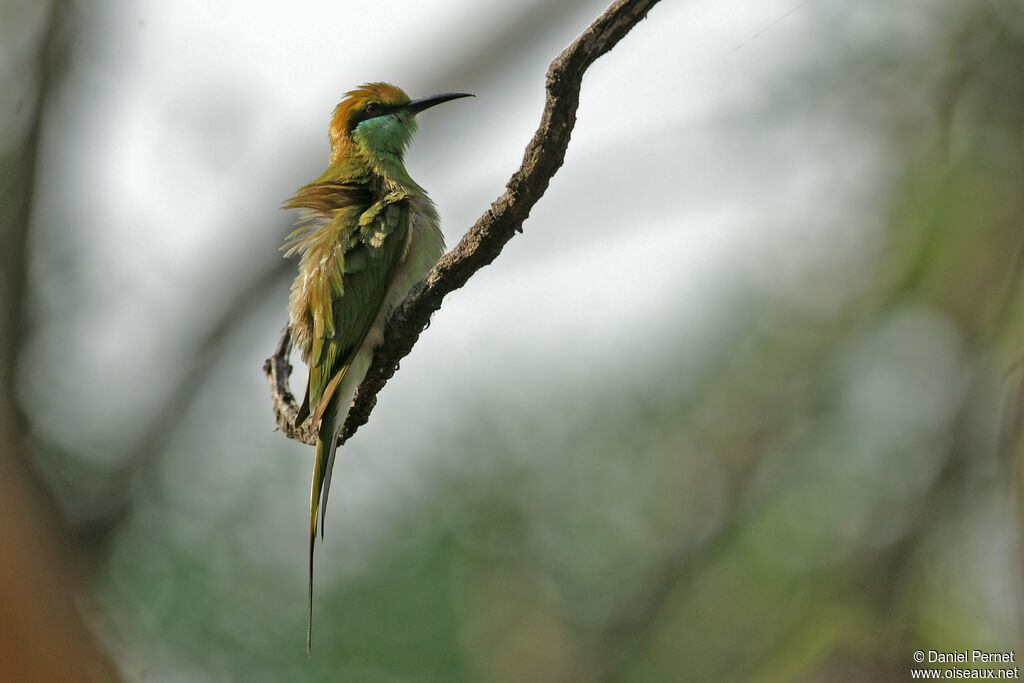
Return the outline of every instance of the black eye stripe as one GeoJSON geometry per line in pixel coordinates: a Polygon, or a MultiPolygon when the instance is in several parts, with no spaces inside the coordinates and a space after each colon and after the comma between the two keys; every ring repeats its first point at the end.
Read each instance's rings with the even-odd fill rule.
{"type": "Polygon", "coordinates": [[[348,130],[350,133],[363,121],[392,113],[398,108],[397,106],[382,104],[384,103],[371,102],[361,108],[354,113],[349,120],[348,125],[348,130]]]}

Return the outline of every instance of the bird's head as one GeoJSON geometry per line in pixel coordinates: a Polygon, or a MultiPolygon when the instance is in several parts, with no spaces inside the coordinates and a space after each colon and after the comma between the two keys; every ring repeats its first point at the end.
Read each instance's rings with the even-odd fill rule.
{"type": "Polygon", "coordinates": [[[413,100],[400,88],[386,83],[369,83],[347,93],[346,98],[336,107],[330,127],[330,136],[332,151],[332,164],[357,150],[375,161],[395,156],[400,160],[416,129],[416,114],[432,106],[457,98],[473,96],[467,93],[443,93],[413,100]]]}

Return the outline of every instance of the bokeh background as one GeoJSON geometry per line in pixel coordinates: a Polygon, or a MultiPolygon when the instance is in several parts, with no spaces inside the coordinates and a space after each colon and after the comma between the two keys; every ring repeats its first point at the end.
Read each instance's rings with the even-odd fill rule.
{"type": "Polygon", "coordinates": [[[415,96],[455,89],[478,95],[425,113],[407,165],[437,202],[450,246],[501,191],[539,120],[546,64],[603,9],[603,0],[443,2],[0,0],[0,677],[4,680],[251,681],[906,681],[915,650],[1018,649],[1022,617],[1017,463],[1024,417],[1017,400],[1024,354],[1024,5],[1019,0],[663,2],[587,75],[567,161],[525,226],[497,260],[449,298],[336,465],[327,535],[317,555],[313,660],[305,657],[306,539],[312,449],[276,434],[261,364],[277,342],[295,266],[277,251],[294,218],[277,207],[326,165],[329,114],[346,89],[372,79],[394,81],[415,96]]]}

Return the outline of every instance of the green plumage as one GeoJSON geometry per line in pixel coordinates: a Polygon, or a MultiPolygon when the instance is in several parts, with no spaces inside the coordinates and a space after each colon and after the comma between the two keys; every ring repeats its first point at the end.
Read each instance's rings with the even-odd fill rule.
{"type": "Polygon", "coordinates": [[[310,349],[305,359],[309,366],[308,406],[312,409],[319,405],[324,392],[332,378],[345,369],[353,354],[359,349],[380,309],[407,241],[409,221],[408,193],[392,192],[369,206],[356,205],[335,210],[332,225],[318,227],[312,234],[304,225],[288,241],[289,252],[301,249],[308,239],[309,243],[303,261],[319,261],[322,278],[310,303],[309,314],[313,331],[310,349]],[[324,245],[320,231],[327,231],[332,241],[324,245]]]}
{"type": "Polygon", "coordinates": [[[299,274],[292,288],[289,323],[293,339],[309,368],[309,378],[298,420],[320,421],[310,499],[309,590],[309,624],[307,650],[311,647],[313,554],[318,525],[323,536],[323,522],[337,442],[354,393],[369,366],[374,347],[381,341],[384,317],[428,271],[444,251],[435,209],[423,189],[408,176],[402,156],[416,128],[415,113],[463,94],[448,94],[412,101],[397,87],[376,83],[352,91],[336,110],[330,128],[332,151],[329,167],[317,180],[300,189],[284,206],[301,210],[300,225],[286,238],[286,255],[301,255],[299,274]]]}

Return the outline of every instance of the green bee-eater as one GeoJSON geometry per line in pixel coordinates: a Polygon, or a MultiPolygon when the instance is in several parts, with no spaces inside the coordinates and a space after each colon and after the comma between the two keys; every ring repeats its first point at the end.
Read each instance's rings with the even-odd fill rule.
{"type": "Polygon", "coordinates": [[[430,270],[444,252],[444,242],[433,203],[405,169],[403,155],[416,130],[416,114],[432,106],[470,94],[448,93],[412,100],[400,88],[384,83],[371,83],[349,92],[336,108],[329,129],[331,153],[328,169],[316,180],[300,189],[284,206],[301,210],[300,223],[285,242],[286,255],[301,254],[299,273],[292,287],[289,310],[291,335],[309,369],[308,384],[296,423],[308,418],[319,424],[310,505],[309,583],[309,622],[307,652],[311,647],[313,555],[319,516],[321,536],[337,442],[356,390],[367,372],[375,347],[381,343],[385,317],[430,270]]]}

